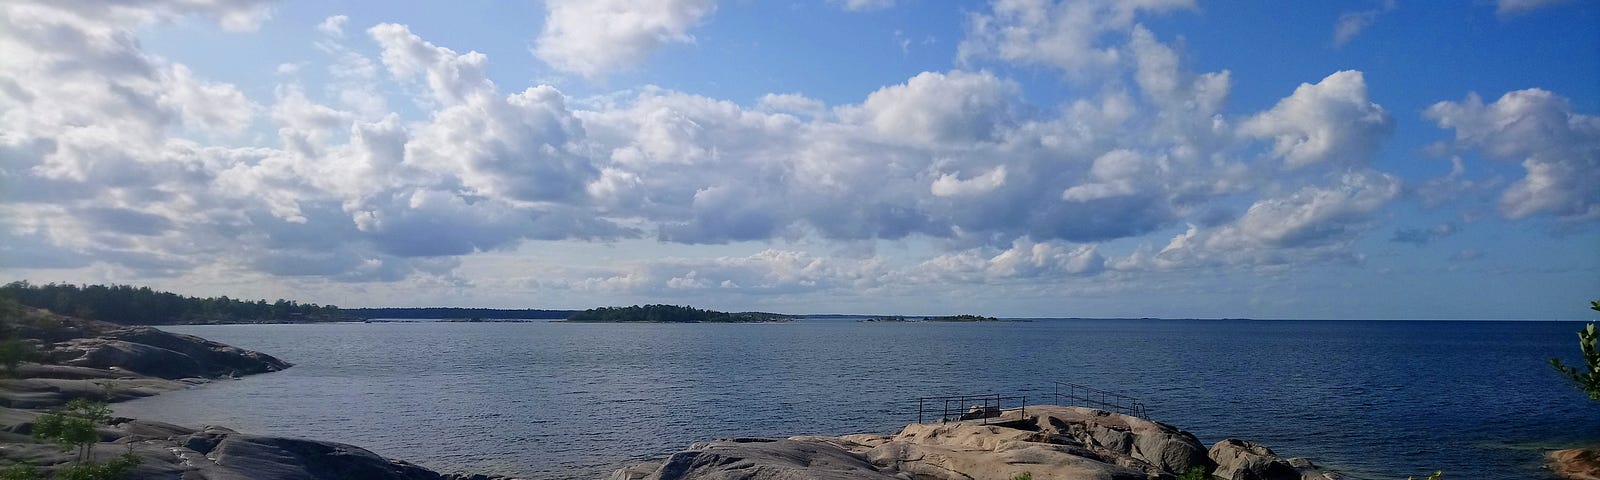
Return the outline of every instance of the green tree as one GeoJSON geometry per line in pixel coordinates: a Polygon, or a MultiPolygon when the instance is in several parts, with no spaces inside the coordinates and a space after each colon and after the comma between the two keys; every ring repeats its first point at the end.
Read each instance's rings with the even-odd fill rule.
{"type": "Polygon", "coordinates": [[[10,336],[0,339],[0,378],[7,378],[15,376],[17,367],[23,362],[33,360],[33,354],[31,345],[14,336],[10,336]]]}
{"type": "MultiPolygon", "coordinates": [[[[1588,396],[1590,400],[1600,401],[1600,348],[1597,348],[1597,334],[1596,325],[1591,323],[1584,329],[1578,332],[1581,355],[1587,365],[1586,369],[1564,365],[1559,358],[1553,358],[1548,361],[1556,370],[1566,377],[1588,396]]],[[[1591,309],[1600,311],[1600,301],[1591,301],[1591,309]]]]}
{"type": "Polygon", "coordinates": [[[80,464],[86,464],[92,461],[92,446],[100,440],[96,426],[110,419],[110,409],[105,403],[84,399],[74,399],[64,407],[39,417],[33,427],[32,436],[38,440],[58,445],[64,450],[78,449],[77,460],[80,464]]]}

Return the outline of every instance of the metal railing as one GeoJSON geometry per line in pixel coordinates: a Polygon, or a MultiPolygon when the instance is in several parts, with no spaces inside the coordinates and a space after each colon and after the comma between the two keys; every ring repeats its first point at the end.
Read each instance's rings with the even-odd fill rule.
{"type": "Polygon", "coordinates": [[[1094,388],[1078,384],[1056,381],[1054,385],[1054,403],[1058,405],[1071,406],[1086,406],[1134,416],[1141,418],[1148,418],[1145,406],[1142,402],[1133,397],[1118,393],[1094,388]]]}
{"type": "Polygon", "coordinates": [[[1014,404],[1020,410],[1026,406],[1026,396],[1005,396],[989,394],[987,395],[972,395],[925,397],[918,397],[918,423],[925,423],[925,418],[931,418],[932,414],[937,412],[941,423],[953,420],[979,420],[984,424],[988,424],[990,419],[998,418],[1007,405],[1014,404]]]}

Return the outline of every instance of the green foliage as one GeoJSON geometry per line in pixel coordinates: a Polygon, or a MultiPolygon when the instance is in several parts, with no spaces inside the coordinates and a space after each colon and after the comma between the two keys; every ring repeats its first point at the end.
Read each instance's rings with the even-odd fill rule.
{"type": "Polygon", "coordinates": [[[24,463],[18,463],[0,470],[0,480],[38,480],[40,476],[37,468],[30,464],[24,463]]]}
{"type": "Polygon", "coordinates": [[[1033,476],[1032,476],[1031,472],[1026,472],[1014,476],[1009,480],[1033,480],[1033,476]]]}
{"type": "Polygon", "coordinates": [[[731,313],[699,309],[692,307],[654,304],[641,306],[636,305],[627,307],[603,307],[591,309],[576,313],[567,318],[568,322],[641,323],[738,323],[776,321],[786,320],[791,317],[777,314],[754,312],[731,313]]]}
{"type": "Polygon", "coordinates": [[[23,362],[34,360],[34,353],[31,345],[14,336],[0,335],[5,338],[0,338],[0,378],[15,377],[17,367],[23,362]]]}
{"type": "MultiPolygon", "coordinates": [[[[1597,341],[1600,337],[1597,333],[1595,324],[1590,323],[1585,329],[1578,332],[1581,355],[1587,365],[1587,368],[1565,366],[1558,357],[1549,360],[1550,365],[1567,378],[1580,390],[1586,394],[1590,400],[1600,401],[1600,348],[1597,348],[1597,341]]],[[[1600,302],[1591,302],[1591,308],[1600,312],[1600,302]]]]}
{"type": "Polygon", "coordinates": [[[1207,472],[1205,468],[1201,466],[1195,466],[1186,471],[1183,475],[1179,476],[1177,480],[1210,480],[1211,476],[1207,472]]]}
{"type": "Polygon", "coordinates": [[[22,280],[0,286],[0,296],[9,297],[19,304],[67,315],[128,325],[156,325],[186,323],[272,321],[314,321],[347,319],[334,305],[303,304],[281,299],[271,303],[261,299],[253,302],[222,297],[200,298],[126,285],[89,285],[57,284],[35,285],[22,280]]]}
{"type": "Polygon", "coordinates": [[[110,419],[110,409],[105,403],[84,399],[75,399],[62,408],[55,409],[50,413],[39,416],[33,427],[32,435],[36,440],[56,444],[66,451],[77,447],[79,462],[86,462],[92,459],[91,446],[100,439],[96,426],[110,419]]]}
{"type": "Polygon", "coordinates": [[[130,452],[103,463],[82,463],[58,469],[55,474],[55,480],[119,480],[125,478],[130,471],[142,462],[140,458],[130,452]]]}
{"type": "MultiPolygon", "coordinates": [[[[1427,477],[1426,480],[1441,480],[1444,478],[1441,471],[1436,471],[1427,477]]],[[[1415,478],[1408,476],[1408,480],[1415,480],[1415,478]]]]}

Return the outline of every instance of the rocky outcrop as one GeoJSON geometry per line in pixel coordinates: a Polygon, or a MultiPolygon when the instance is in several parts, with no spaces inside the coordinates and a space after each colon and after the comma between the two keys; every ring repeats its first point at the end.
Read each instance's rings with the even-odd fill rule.
{"type": "Polygon", "coordinates": [[[1268,447],[1257,443],[1238,439],[1225,439],[1212,446],[1207,455],[1217,466],[1213,473],[1214,477],[1226,480],[1337,480],[1342,478],[1335,473],[1326,471],[1317,467],[1305,458],[1281,458],[1268,447]]]}
{"type": "Polygon", "coordinates": [[[39,361],[21,365],[14,379],[0,379],[0,406],[20,408],[40,408],[60,405],[76,398],[92,398],[114,402],[186,388],[212,379],[278,371],[291,365],[267,354],[241,349],[189,335],[171,333],[148,327],[131,327],[52,314],[41,310],[30,310],[15,318],[4,318],[6,330],[14,332],[33,344],[39,361]]]}
{"type": "MultiPolygon", "coordinates": [[[[497,477],[445,475],[401,461],[387,459],[361,448],[339,443],[242,434],[222,427],[195,429],[157,422],[120,419],[100,431],[103,442],[95,445],[94,456],[98,459],[107,459],[129,452],[142,460],[129,477],[134,478],[202,480],[240,480],[263,479],[308,480],[362,479],[415,480],[493,479],[497,477]]],[[[45,471],[70,461],[74,453],[47,444],[6,444],[2,457],[44,466],[45,471]]],[[[9,427],[14,430],[28,430],[29,423],[9,427]]]]}
{"type": "MultiPolygon", "coordinates": [[[[731,439],[698,444],[659,461],[636,464],[614,472],[610,480],[704,480],[826,479],[845,478],[920,480],[1007,480],[1026,474],[1036,479],[1127,480],[1173,479],[1195,467],[1211,472],[1218,465],[1193,435],[1163,423],[1089,408],[1054,406],[1029,406],[988,420],[909,425],[893,436],[861,434],[836,437],[803,436],[777,440],[731,439]]],[[[1302,459],[1282,460],[1261,446],[1250,460],[1275,465],[1279,461],[1292,472],[1311,471],[1310,462],[1303,462],[1304,469],[1295,466],[1302,459]]],[[[1280,478],[1235,476],[1228,479],[1280,478]]]]}
{"type": "Polygon", "coordinates": [[[1600,447],[1591,449],[1570,449],[1553,451],[1547,454],[1548,468],[1559,478],[1570,480],[1600,480],[1600,447]]]}

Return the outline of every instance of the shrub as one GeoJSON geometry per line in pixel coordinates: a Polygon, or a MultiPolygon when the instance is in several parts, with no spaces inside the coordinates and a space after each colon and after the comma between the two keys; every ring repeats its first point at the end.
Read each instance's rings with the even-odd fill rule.
{"type": "MultiPolygon", "coordinates": [[[[1595,324],[1590,323],[1585,329],[1578,332],[1581,355],[1587,365],[1587,369],[1565,366],[1558,357],[1550,359],[1549,363],[1559,372],[1566,377],[1580,390],[1586,394],[1590,400],[1600,401],[1600,348],[1597,348],[1597,332],[1595,324]]],[[[1593,301],[1590,308],[1600,312],[1600,301],[1593,301]]]]}
{"type": "Polygon", "coordinates": [[[35,439],[60,446],[65,450],[78,448],[78,462],[86,463],[92,460],[92,445],[98,442],[99,436],[96,426],[110,419],[110,409],[105,403],[82,399],[75,399],[62,408],[40,416],[34,424],[32,435],[35,439]]]}

